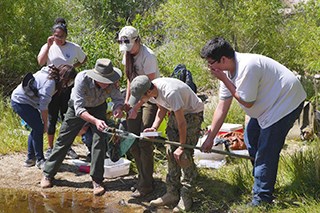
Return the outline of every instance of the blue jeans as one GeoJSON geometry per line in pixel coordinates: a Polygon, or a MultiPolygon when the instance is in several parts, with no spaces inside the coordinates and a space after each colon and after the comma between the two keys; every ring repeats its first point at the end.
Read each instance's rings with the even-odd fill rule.
{"type": "Polygon", "coordinates": [[[83,142],[87,147],[90,153],[91,153],[92,144],[93,140],[93,132],[90,126],[85,133],[81,136],[81,138],[83,142]]]}
{"type": "Polygon", "coordinates": [[[250,156],[254,158],[253,165],[254,186],[253,187],[253,196],[252,205],[259,205],[260,202],[264,202],[271,203],[274,198],[272,194],[274,191],[274,187],[276,180],[279,159],[281,150],[284,144],[287,135],[289,131],[292,127],[295,121],[299,116],[301,112],[303,107],[303,103],[301,103],[295,110],[274,124],[267,128],[263,130],[259,125],[257,119],[251,118],[246,128],[245,133],[245,142],[250,156]]]}
{"type": "Polygon", "coordinates": [[[11,105],[14,111],[15,112],[31,127],[31,131],[28,137],[28,153],[27,157],[28,159],[32,159],[36,158],[38,162],[40,159],[44,159],[43,150],[43,139],[44,127],[40,113],[38,109],[36,109],[30,105],[26,104],[22,104],[12,101],[11,100],[11,105]]]}

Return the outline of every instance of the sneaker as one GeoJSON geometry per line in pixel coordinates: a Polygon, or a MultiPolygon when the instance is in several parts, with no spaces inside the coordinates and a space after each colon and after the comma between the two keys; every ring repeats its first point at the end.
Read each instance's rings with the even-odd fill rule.
{"type": "Polygon", "coordinates": [[[71,148],[70,148],[67,153],[67,157],[68,156],[72,159],[79,159],[79,157],[75,151],[71,148]]]}
{"type": "Polygon", "coordinates": [[[163,206],[173,204],[177,202],[178,202],[179,198],[179,196],[177,195],[175,195],[171,193],[167,193],[161,197],[154,200],[150,201],[150,206],[163,206]]]}
{"type": "Polygon", "coordinates": [[[105,190],[103,186],[102,187],[102,183],[98,183],[94,181],[92,181],[93,185],[93,194],[97,196],[100,196],[104,194],[105,192],[105,190]]]}
{"type": "Polygon", "coordinates": [[[182,196],[184,197],[181,197],[178,204],[173,210],[173,212],[179,212],[184,211],[182,212],[189,211],[191,209],[193,202],[191,197],[187,196],[182,196]]]}
{"type": "Polygon", "coordinates": [[[131,197],[136,198],[140,198],[144,197],[149,194],[153,192],[153,189],[145,191],[140,190],[136,189],[132,194],[131,197]]]}
{"type": "Polygon", "coordinates": [[[36,162],[36,160],[34,159],[27,159],[24,163],[24,167],[30,167],[35,166],[36,162]]]}
{"type": "Polygon", "coordinates": [[[42,160],[37,161],[39,160],[36,161],[36,166],[41,170],[43,170],[44,169],[45,159],[40,159],[42,160]]]}
{"type": "Polygon", "coordinates": [[[44,156],[47,160],[50,156],[52,152],[52,148],[48,148],[44,155],[44,156]]]}
{"type": "Polygon", "coordinates": [[[52,182],[52,178],[46,177],[48,176],[43,175],[43,176],[40,183],[41,188],[49,188],[53,186],[52,182]]]}

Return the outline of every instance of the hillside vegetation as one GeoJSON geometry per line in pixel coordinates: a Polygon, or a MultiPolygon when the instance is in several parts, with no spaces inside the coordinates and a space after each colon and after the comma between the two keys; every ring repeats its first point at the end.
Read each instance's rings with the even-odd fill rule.
{"type": "MultiPolygon", "coordinates": [[[[55,18],[64,17],[68,24],[68,40],[80,44],[88,56],[88,61],[81,69],[92,69],[97,58],[110,58],[117,67],[123,69],[121,62],[122,58],[116,39],[117,32],[125,25],[132,25],[139,30],[143,42],[154,50],[157,55],[162,76],[169,76],[177,64],[184,63],[191,72],[200,91],[215,96],[218,84],[217,80],[210,78],[205,60],[201,59],[199,53],[206,41],[216,36],[222,36],[229,40],[237,51],[263,54],[275,59],[307,79],[320,71],[320,0],[308,1],[308,3],[294,5],[288,13],[287,5],[278,0],[157,0],[153,1],[143,0],[74,0],[62,1],[0,0],[0,7],[0,107],[0,155],[15,152],[25,151],[27,146],[27,136],[16,132],[21,130],[20,119],[11,110],[8,98],[12,91],[21,81],[22,76],[28,72],[36,72],[39,68],[36,58],[41,47],[46,42],[55,18]]],[[[252,167],[249,161],[228,159],[228,165],[217,171],[201,169],[196,198],[198,212],[320,212],[319,197],[320,181],[319,138],[305,143],[298,141],[288,141],[280,160],[276,191],[277,198],[274,206],[252,210],[245,205],[251,198],[252,177],[251,173],[252,167]],[[298,148],[295,153],[289,148],[298,143],[298,148]]],[[[238,105],[233,105],[226,122],[243,123],[244,115],[238,105]]],[[[309,99],[314,102],[316,95],[312,83],[304,83],[309,99]]],[[[204,126],[209,125],[215,105],[205,112],[204,126]]],[[[162,168],[160,159],[156,159],[157,163],[156,167],[162,168]]],[[[126,86],[123,78],[122,87],[126,86]]]]}

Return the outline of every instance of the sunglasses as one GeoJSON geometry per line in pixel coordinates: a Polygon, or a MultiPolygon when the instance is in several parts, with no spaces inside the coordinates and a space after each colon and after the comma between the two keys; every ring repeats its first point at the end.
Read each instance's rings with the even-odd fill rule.
{"type": "Polygon", "coordinates": [[[124,39],[126,40],[117,40],[118,43],[121,44],[123,43],[128,44],[130,43],[130,40],[128,39],[124,39]]]}

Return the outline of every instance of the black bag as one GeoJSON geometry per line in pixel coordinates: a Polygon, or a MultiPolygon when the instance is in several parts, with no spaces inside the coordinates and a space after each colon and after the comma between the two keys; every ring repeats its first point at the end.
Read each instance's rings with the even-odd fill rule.
{"type": "Polygon", "coordinates": [[[39,97],[39,93],[38,90],[34,84],[35,84],[35,79],[32,73],[28,72],[30,73],[27,73],[24,77],[22,81],[22,86],[25,91],[27,95],[32,96],[34,96],[39,97]]]}
{"type": "Polygon", "coordinates": [[[194,92],[195,93],[197,93],[197,87],[195,83],[193,82],[192,73],[188,70],[184,64],[178,64],[174,69],[174,70],[170,77],[176,78],[179,79],[187,84],[194,92]]]}

